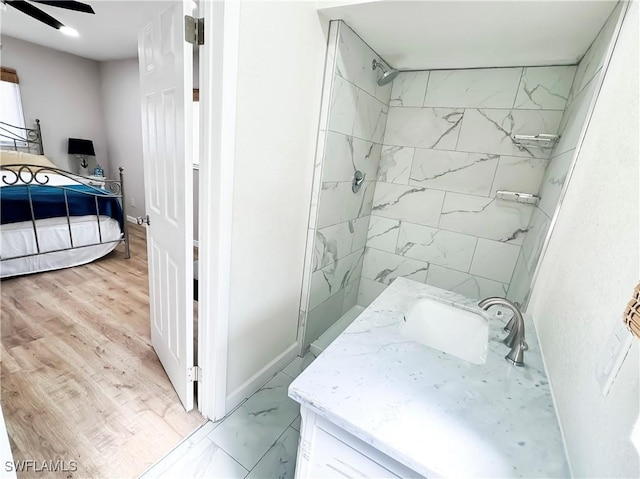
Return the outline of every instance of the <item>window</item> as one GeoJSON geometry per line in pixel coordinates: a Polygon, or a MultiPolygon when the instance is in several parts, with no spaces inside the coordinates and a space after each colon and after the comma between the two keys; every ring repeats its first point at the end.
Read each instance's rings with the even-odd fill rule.
{"type": "Polygon", "coordinates": [[[24,136],[24,130],[17,129],[20,128],[25,128],[25,123],[20,92],[17,74],[15,70],[2,67],[0,85],[0,104],[2,107],[0,110],[0,122],[5,123],[0,131],[0,143],[12,146],[26,146],[26,144],[16,144],[6,137],[15,137],[20,138],[24,136]],[[11,128],[8,124],[17,128],[11,128]]]}

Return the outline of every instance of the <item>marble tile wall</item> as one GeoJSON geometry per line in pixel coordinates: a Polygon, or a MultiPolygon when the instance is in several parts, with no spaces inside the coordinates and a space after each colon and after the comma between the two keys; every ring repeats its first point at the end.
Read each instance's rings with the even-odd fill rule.
{"type": "Polygon", "coordinates": [[[304,332],[301,344],[304,349],[347,311],[356,304],[376,182],[388,112],[391,85],[381,87],[377,85],[378,72],[372,69],[372,59],[382,59],[343,22],[332,22],[330,26],[330,41],[325,72],[325,85],[314,180],[311,213],[308,232],[304,282],[300,311],[300,323],[304,332]],[[357,193],[353,192],[351,183],[356,170],[362,171],[365,179],[363,186],[357,193]]]}
{"type": "Polygon", "coordinates": [[[566,108],[562,117],[559,128],[560,140],[551,153],[551,157],[543,174],[540,190],[541,201],[531,215],[518,263],[508,293],[508,297],[524,304],[528,297],[531,282],[540,256],[565,183],[571,167],[582,131],[586,126],[590,107],[595,98],[611,40],[622,9],[621,2],[616,7],[579,63],[569,91],[566,108]]]}
{"type": "Polygon", "coordinates": [[[365,307],[399,275],[474,297],[507,294],[516,265],[524,266],[521,249],[526,240],[533,207],[498,200],[494,197],[499,189],[538,194],[549,159],[550,150],[518,148],[511,138],[512,134],[556,133],[559,129],[575,72],[576,66],[502,68],[401,73],[393,83],[386,129],[382,149],[360,282],[358,302],[365,307]]]}

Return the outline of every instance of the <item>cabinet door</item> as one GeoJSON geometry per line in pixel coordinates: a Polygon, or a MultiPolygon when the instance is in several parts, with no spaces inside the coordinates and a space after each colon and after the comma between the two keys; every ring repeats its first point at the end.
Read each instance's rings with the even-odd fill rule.
{"type": "Polygon", "coordinates": [[[310,472],[310,477],[320,477],[330,479],[359,478],[395,478],[399,477],[373,460],[357,451],[324,431],[318,428],[315,433],[310,472]]]}

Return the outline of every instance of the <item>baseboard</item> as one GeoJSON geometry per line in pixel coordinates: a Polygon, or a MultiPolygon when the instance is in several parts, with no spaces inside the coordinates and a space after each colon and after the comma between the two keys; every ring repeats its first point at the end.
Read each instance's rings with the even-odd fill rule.
{"type": "Polygon", "coordinates": [[[285,366],[295,358],[299,347],[297,341],[291,345],[282,353],[226,397],[226,408],[227,414],[242,402],[253,394],[258,390],[281,370],[285,366]]]}
{"type": "Polygon", "coordinates": [[[137,224],[137,219],[135,217],[128,215],[127,214],[126,218],[128,222],[132,223],[137,224]]]}

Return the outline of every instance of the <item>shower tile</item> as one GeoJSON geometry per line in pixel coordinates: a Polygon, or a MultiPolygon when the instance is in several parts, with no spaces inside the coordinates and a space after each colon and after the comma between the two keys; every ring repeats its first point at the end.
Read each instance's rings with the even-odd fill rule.
{"type": "Polygon", "coordinates": [[[302,281],[301,296],[301,300],[300,307],[303,311],[307,311],[308,301],[309,301],[311,278],[312,273],[315,269],[315,251],[313,250],[316,234],[316,230],[310,227],[307,231],[304,266],[302,281]]]}
{"type": "Polygon", "coordinates": [[[490,196],[494,197],[498,190],[503,190],[521,192],[533,194],[538,194],[544,173],[550,160],[507,156],[501,156],[499,162],[491,190],[490,196]]]}
{"type": "Polygon", "coordinates": [[[353,193],[351,183],[345,183],[344,194],[341,209],[341,219],[346,220],[362,217],[365,217],[371,214],[372,203],[376,186],[375,181],[365,181],[362,187],[357,193],[353,193]]]}
{"type": "Polygon", "coordinates": [[[326,154],[324,160],[323,177],[322,181],[327,182],[351,182],[354,176],[355,169],[364,172],[366,180],[372,180],[376,177],[380,160],[382,146],[369,141],[334,132],[328,132],[327,139],[326,154]]]}
{"type": "Polygon", "coordinates": [[[595,89],[598,81],[592,80],[581,92],[572,104],[565,111],[559,131],[561,137],[556,147],[553,152],[554,156],[576,148],[582,131],[585,127],[588,111],[595,94],[595,89]]]}
{"type": "Polygon", "coordinates": [[[479,237],[469,272],[474,275],[508,284],[510,282],[520,250],[519,246],[504,243],[485,239],[479,237]]]}
{"type": "Polygon", "coordinates": [[[457,151],[478,152],[487,152],[506,155],[542,158],[550,157],[551,150],[529,147],[522,151],[517,147],[510,135],[517,134],[536,135],[541,133],[556,134],[558,130],[562,116],[562,111],[534,110],[510,110],[496,109],[490,110],[470,109],[465,111],[465,117],[463,122],[457,147],[457,151]]]}
{"type": "Polygon", "coordinates": [[[326,182],[321,185],[320,199],[318,211],[317,228],[322,228],[336,224],[341,222],[342,216],[343,200],[346,190],[350,188],[350,184],[346,182],[326,182]]]}
{"type": "MultiPolygon", "coordinates": [[[[376,179],[379,167],[382,149],[382,145],[378,143],[373,143],[369,141],[366,141],[353,137],[353,163],[355,164],[355,168],[365,174],[365,180],[369,181],[373,181],[376,179]]],[[[353,178],[353,173],[348,180],[351,181],[353,178]]]]}
{"type": "Polygon", "coordinates": [[[305,348],[322,334],[341,317],[344,299],[344,290],[342,290],[330,297],[309,312],[307,318],[303,347],[305,348]]]}
{"type": "Polygon", "coordinates": [[[343,315],[358,303],[358,295],[360,280],[360,276],[357,279],[345,287],[344,294],[344,299],[343,304],[342,311],[341,315],[343,315]]]}
{"type": "Polygon", "coordinates": [[[309,301],[309,310],[312,310],[332,296],[343,290],[349,284],[357,279],[361,274],[363,262],[364,249],[362,249],[343,257],[319,270],[315,271],[312,275],[311,280],[311,289],[309,301]]]}
{"type": "Polygon", "coordinates": [[[576,66],[555,66],[551,67],[533,67],[525,68],[523,72],[514,106],[517,109],[533,109],[564,110],[566,105],[573,78],[576,70],[576,66]]]}
{"type": "Polygon", "coordinates": [[[511,108],[515,98],[521,74],[523,68],[496,68],[492,69],[448,70],[431,71],[429,82],[425,97],[424,106],[431,107],[456,107],[479,108],[511,108]]]}
{"type": "Polygon", "coordinates": [[[404,277],[421,282],[425,282],[430,264],[372,248],[367,248],[362,273],[363,277],[388,285],[397,277],[404,277]]]}
{"type": "Polygon", "coordinates": [[[387,285],[378,282],[364,277],[362,277],[360,281],[360,287],[358,293],[358,302],[357,304],[366,308],[387,288],[387,285]]]}
{"type": "Polygon", "coordinates": [[[380,58],[346,23],[340,22],[340,28],[337,55],[336,70],[339,75],[370,94],[375,96],[377,84],[377,72],[372,69],[372,60],[375,58],[378,62],[380,58]]]}
{"type": "Polygon", "coordinates": [[[335,70],[338,39],[338,22],[331,22],[329,26],[327,49],[327,56],[323,78],[322,99],[320,113],[319,130],[328,130],[328,123],[331,104],[331,98],[330,98],[335,70]]]}
{"type": "Polygon", "coordinates": [[[464,153],[459,152],[424,149],[416,149],[411,171],[409,184],[424,187],[441,190],[485,196],[489,195],[492,183],[499,159],[498,155],[488,154],[464,153]]]}
{"type": "Polygon", "coordinates": [[[352,232],[353,240],[351,246],[351,253],[361,249],[365,247],[367,239],[368,229],[369,223],[371,216],[366,216],[349,221],[349,227],[352,232]]]}
{"type": "Polygon", "coordinates": [[[390,83],[388,83],[382,86],[378,85],[376,80],[376,86],[375,97],[386,105],[388,106],[389,104],[392,88],[392,86],[395,80],[390,83]]]}
{"type": "Polygon", "coordinates": [[[322,182],[347,182],[352,180],[354,172],[354,163],[353,140],[351,136],[330,131],[327,134],[327,138],[322,175],[322,182]]]}
{"type": "Polygon", "coordinates": [[[439,265],[466,272],[470,267],[477,241],[476,237],[434,228],[402,222],[400,229],[397,245],[396,254],[426,262],[439,265]]]}
{"type": "Polygon", "coordinates": [[[376,216],[371,216],[371,218],[368,231],[367,246],[392,253],[395,253],[399,230],[400,230],[400,221],[376,216]]]}
{"type": "Polygon", "coordinates": [[[317,230],[315,238],[314,251],[314,271],[324,267],[351,253],[354,234],[352,226],[349,222],[345,222],[317,230]]]}
{"type": "Polygon", "coordinates": [[[435,265],[432,265],[426,280],[427,284],[458,293],[470,298],[479,299],[491,296],[500,296],[504,297],[508,289],[508,285],[495,281],[435,265]]]}
{"type": "Polygon", "coordinates": [[[384,136],[387,119],[388,107],[374,97],[362,90],[358,90],[357,104],[355,121],[353,127],[353,136],[358,138],[377,143],[382,143],[384,136]]]}
{"type": "Polygon", "coordinates": [[[439,226],[442,229],[468,234],[498,241],[521,245],[523,240],[523,234],[527,230],[533,207],[526,205],[489,198],[453,193],[447,193],[443,205],[439,226]]]}
{"type": "Polygon", "coordinates": [[[329,130],[351,135],[352,134],[356,113],[358,90],[355,86],[337,75],[334,76],[329,117],[329,130]]]}
{"type": "Polygon", "coordinates": [[[410,172],[415,151],[415,148],[395,146],[384,146],[382,149],[379,169],[377,177],[378,181],[408,185],[410,172]]]}
{"type": "Polygon", "coordinates": [[[535,208],[529,226],[529,230],[526,235],[523,243],[522,250],[528,271],[533,272],[538,262],[551,221],[551,220],[540,208],[535,208]]]}
{"type": "Polygon", "coordinates": [[[578,65],[570,95],[569,102],[593,79],[596,74],[603,66],[606,59],[605,57],[615,29],[623,2],[619,2],[594,41],[587,51],[578,65]]]}
{"type": "Polygon", "coordinates": [[[437,226],[445,195],[444,191],[429,190],[423,187],[417,187],[398,185],[389,183],[379,182],[376,188],[372,211],[372,215],[381,216],[392,219],[398,219],[429,226],[437,226]]]}
{"type": "Polygon", "coordinates": [[[393,85],[389,102],[390,106],[413,107],[423,107],[429,76],[429,71],[420,71],[418,72],[401,72],[392,83],[393,85]]]}
{"type": "Polygon", "coordinates": [[[531,281],[531,277],[525,263],[526,263],[522,251],[519,255],[511,282],[508,289],[507,298],[512,301],[517,302],[522,305],[526,300],[530,293],[531,281]]]}
{"type": "Polygon", "coordinates": [[[457,142],[464,113],[463,109],[436,108],[390,107],[388,117],[385,138],[385,144],[389,145],[454,150],[457,142]]]}
{"type": "Polygon", "coordinates": [[[548,217],[553,217],[568,173],[574,156],[574,150],[570,150],[555,157],[551,160],[545,172],[540,191],[541,200],[538,206],[548,217]]]}

